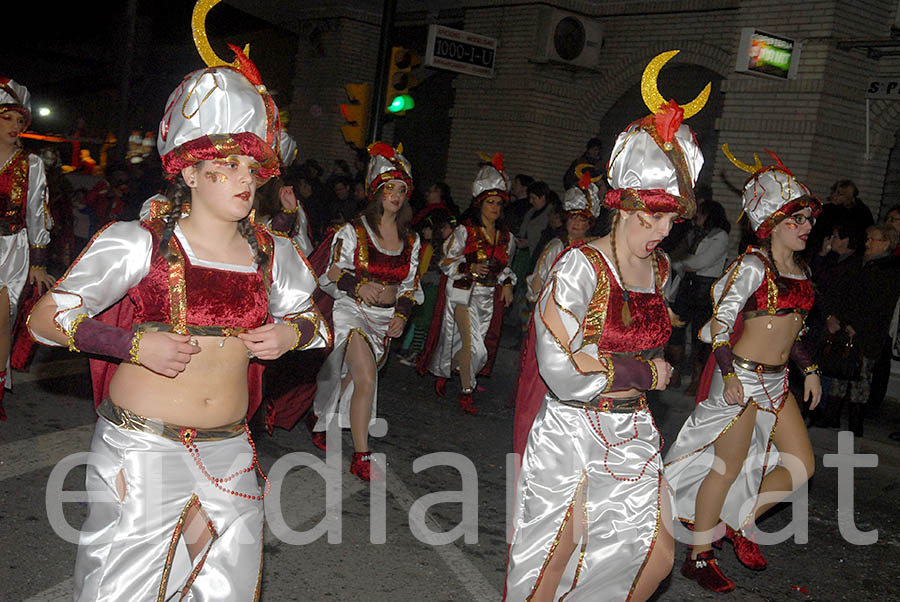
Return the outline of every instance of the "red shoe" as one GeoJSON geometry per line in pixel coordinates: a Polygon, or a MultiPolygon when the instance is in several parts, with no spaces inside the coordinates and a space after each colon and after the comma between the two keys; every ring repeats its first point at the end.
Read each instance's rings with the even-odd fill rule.
{"type": "Polygon", "coordinates": [[[686,578],[697,581],[700,586],[710,591],[722,593],[731,591],[735,589],[735,584],[721,572],[717,564],[715,553],[711,550],[699,553],[695,559],[690,557],[693,549],[689,548],[681,572],[686,578]]]}
{"type": "Polygon", "coordinates": [[[371,452],[354,452],[349,471],[359,478],[365,481],[380,481],[384,479],[384,473],[371,459],[371,452]]]}
{"type": "Polygon", "coordinates": [[[725,538],[732,544],[736,556],[741,563],[746,567],[752,570],[761,571],[767,567],[767,563],[760,550],[759,546],[752,537],[746,537],[739,531],[734,531],[730,527],[726,527],[726,531],[725,538]]]}
{"type": "Polygon", "coordinates": [[[475,406],[474,401],[473,403],[472,393],[464,393],[466,392],[460,394],[458,401],[461,410],[465,413],[473,415],[477,415],[479,411],[475,406]]]}
{"type": "Polygon", "coordinates": [[[315,446],[320,450],[327,451],[327,447],[326,442],[327,441],[326,432],[321,431],[319,432],[314,432],[312,435],[312,441],[315,446]]]}
{"type": "Polygon", "coordinates": [[[448,380],[447,378],[437,377],[435,381],[434,388],[436,394],[440,397],[445,397],[445,391],[448,380]]]}

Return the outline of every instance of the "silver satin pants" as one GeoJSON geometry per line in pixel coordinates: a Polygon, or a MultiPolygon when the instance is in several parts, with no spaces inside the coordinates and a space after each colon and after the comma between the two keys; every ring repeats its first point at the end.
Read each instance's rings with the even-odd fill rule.
{"type": "Polygon", "coordinates": [[[543,573],[553,545],[557,541],[578,488],[582,482],[585,511],[584,536],[571,556],[554,598],[558,599],[569,591],[565,601],[625,601],[647,561],[661,525],[661,498],[670,494],[663,480],[659,435],[648,409],[627,413],[601,413],[563,405],[548,393],[530,432],[517,483],[513,528],[506,583],[506,602],[522,602],[530,596],[543,573]]]}
{"type": "MultiPolygon", "coordinates": [[[[682,427],[675,442],[665,456],[665,474],[675,494],[674,516],[686,522],[694,522],[697,493],[715,460],[715,442],[745,412],[745,406],[727,404],[724,398],[724,384],[720,370],[716,368],[711,383],[708,398],[695,406],[694,410],[682,427]]],[[[784,405],[787,393],[785,370],[774,373],[758,373],[735,365],[735,371],[743,386],[745,402],[755,404],[758,409],[747,457],[739,474],[729,490],[720,515],[721,520],[734,529],[742,528],[752,516],[763,477],[778,465],[779,455],[772,440],[778,420],[778,413],[784,405]]]]}
{"type": "MultiPolygon", "coordinates": [[[[263,501],[244,499],[218,489],[203,475],[182,443],[153,434],[118,428],[102,417],[97,421],[91,447],[91,458],[86,471],[86,490],[90,492],[89,515],[82,528],[75,565],[75,601],[121,601],[176,600],[235,602],[257,600],[262,567],[263,501]],[[194,521],[195,529],[202,525],[213,534],[206,548],[192,562],[183,538],[191,535],[182,532],[189,509],[197,504],[208,521],[194,521]],[[125,497],[120,499],[116,483],[120,472],[125,480],[125,497]]],[[[250,465],[254,454],[245,435],[219,441],[197,441],[203,465],[213,477],[224,477],[250,465]]],[[[223,487],[250,495],[260,495],[255,472],[250,471],[228,481],[223,487]]]]}

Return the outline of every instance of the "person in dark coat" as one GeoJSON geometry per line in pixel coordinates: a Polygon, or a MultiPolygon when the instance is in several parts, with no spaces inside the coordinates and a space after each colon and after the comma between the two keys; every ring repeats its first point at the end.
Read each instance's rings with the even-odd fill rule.
{"type": "Polygon", "coordinates": [[[894,308],[900,296],[900,262],[891,254],[898,241],[898,232],[886,224],[876,224],[867,229],[863,265],[844,293],[838,314],[826,316],[826,327],[832,334],[842,329],[860,345],[862,352],[861,378],[857,381],[835,381],[832,390],[832,395],[846,394],[850,403],[850,428],[856,436],[862,436],[865,407],[869,397],[873,368],[883,349],[894,308]]]}

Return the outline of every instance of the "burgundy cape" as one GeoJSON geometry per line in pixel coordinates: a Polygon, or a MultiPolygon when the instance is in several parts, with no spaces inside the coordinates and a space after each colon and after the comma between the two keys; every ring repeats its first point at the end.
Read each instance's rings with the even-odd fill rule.
{"type": "MultiPolygon", "coordinates": [[[[313,403],[316,391],[316,376],[333,348],[329,347],[298,353],[287,353],[273,362],[269,362],[269,368],[266,373],[265,385],[267,402],[266,409],[266,430],[271,434],[276,426],[288,430],[292,429],[313,403]]],[[[333,229],[308,259],[317,278],[328,269],[331,252],[331,243],[335,232],[333,229]]],[[[333,298],[317,287],[313,298],[320,312],[333,333],[333,298]]]]}

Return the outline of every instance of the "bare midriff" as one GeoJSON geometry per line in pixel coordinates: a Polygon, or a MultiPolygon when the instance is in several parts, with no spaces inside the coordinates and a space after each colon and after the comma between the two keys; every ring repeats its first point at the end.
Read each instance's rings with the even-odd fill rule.
{"type": "Polygon", "coordinates": [[[397,298],[398,285],[386,284],[383,291],[380,292],[378,299],[378,304],[382,306],[395,305],[397,298]]]}
{"type": "Polygon", "coordinates": [[[782,316],[772,316],[762,315],[745,320],[743,334],[733,347],[734,355],[755,362],[771,365],[780,365],[786,363],[789,357],[791,348],[803,326],[803,317],[799,314],[795,313],[782,316]]]}
{"type": "Polygon", "coordinates": [[[109,397],[118,406],[144,416],[176,425],[200,428],[213,428],[237,422],[245,417],[248,409],[248,395],[247,372],[249,359],[247,349],[241,340],[235,337],[195,336],[201,351],[193,355],[183,372],[172,378],[155,373],[146,368],[123,362],[117,370],[110,384],[109,397]]]}

